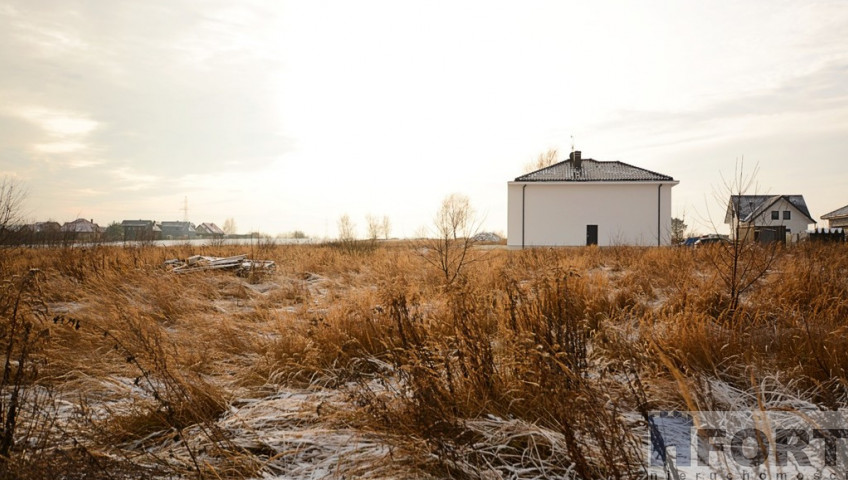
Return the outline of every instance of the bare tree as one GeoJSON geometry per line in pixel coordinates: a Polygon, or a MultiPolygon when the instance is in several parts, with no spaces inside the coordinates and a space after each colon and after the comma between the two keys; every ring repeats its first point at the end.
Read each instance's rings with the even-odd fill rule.
{"type": "Polygon", "coordinates": [[[381,232],[380,231],[381,226],[378,218],[370,214],[366,215],[367,233],[368,239],[374,242],[379,238],[381,232]]]}
{"type": "Polygon", "coordinates": [[[386,214],[382,218],[381,226],[380,230],[382,235],[385,240],[389,240],[391,229],[391,223],[389,218],[386,214]]]}
{"type": "Polygon", "coordinates": [[[225,220],[223,224],[222,229],[227,235],[233,235],[237,233],[237,226],[234,218],[230,217],[225,220]]]}
{"type": "Polygon", "coordinates": [[[542,153],[533,161],[524,165],[524,173],[529,173],[552,165],[558,162],[558,150],[555,148],[549,148],[546,153],[542,153]]]}
{"type": "Polygon", "coordinates": [[[679,218],[675,217],[671,219],[671,237],[672,245],[677,245],[681,244],[685,241],[686,237],[686,232],[687,226],[685,222],[685,215],[683,218],[679,218]]]}
{"type": "Polygon", "coordinates": [[[353,253],[357,251],[358,243],[357,244],[356,226],[348,214],[344,214],[337,220],[338,236],[338,245],[343,249],[349,253],[353,253]]]}
{"type": "Polygon", "coordinates": [[[343,242],[348,241],[356,241],[356,226],[347,214],[343,214],[339,219],[337,223],[338,231],[338,239],[343,242]]]}
{"type": "Polygon", "coordinates": [[[739,239],[743,218],[741,200],[755,185],[758,170],[756,166],[750,174],[744,172],[744,161],[737,161],[733,177],[729,179],[722,176],[722,186],[715,196],[717,201],[727,206],[727,214],[732,232],[731,241],[723,242],[710,246],[707,250],[706,258],[724,285],[728,297],[727,314],[732,319],[740,304],[742,295],[766,275],[776,260],[780,250],[777,243],[765,244],[755,241],[752,236],[746,235],[739,239]]]}
{"type": "Polygon", "coordinates": [[[0,243],[6,243],[10,236],[14,234],[14,229],[22,224],[23,216],[23,207],[27,192],[17,181],[9,177],[4,177],[0,182],[0,243]]]}
{"type": "Polygon", "coordinates": [[[425,240],[425,251],[423,255],[426,261],[440,269],[444,276],[446,284],[450,284],[458,278],[466,265],[476,260],[476,256],[471,252],[475,242],[474,236],[479,232],[480,223],[468,197],[462,194],[454,193],[444,199],[441,206],[434,219],[434,231],[431,237],[425,240]]]}

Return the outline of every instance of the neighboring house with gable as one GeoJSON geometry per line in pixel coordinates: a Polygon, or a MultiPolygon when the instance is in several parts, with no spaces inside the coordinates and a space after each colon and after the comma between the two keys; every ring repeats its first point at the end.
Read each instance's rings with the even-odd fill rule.
{"type": "Polygon", "coordinates": [[[583,159],[580,151],[573,151],[566,160],[521,176],[508,183],[508,245],[519,247],[531,246],[626,245],[671,245],[671,189],[680,182],[669,176],[617,161],[600,161],[592,159],[583,159]]]}
{"type": "Polygon", "coordinates": [[[124,241],[151,241],[161,239],[162,235],[161,228],[152,220],[123,220],[121,224],[124,241]]]}
{"type": "Polygon", "coordinates": [[[65,240],[87,242],[97,241],[105,230],[91,220],[88,220],[80,218],[71,222],[67,222],[61,226],[61,231],[65,240]]]}
{"type": "Polygon", "coordinates": [[[196,237],[196,230],[194,225],[187,221],[164,221],[160,224],[162,239],[190,239],[196,237]]]}
{"type": "Polygon", "coordinates": [[[827,220],[828,224],[828,228],[832,229],[837,228],[841,228],[843,229],[848,228],[848,205],[821,216],[821,220],[827,220]]]}
{"type": "Polygon", "coordinates": [[[196,234],[201,237],[212,238],[222,238],[225,236],[225,232],[219,227],[215,224],[210,222],[204,222],[196,227],[196,234]]]}
{"type": "Polygon", "coordinates": [[[33,233],[52,234],[57,234],[61,232],[62,227],[58,222],[54,221],[47,221],[43,222],[37,222],[29,226],[33,233]]]}
{"type": "Polygon", "coordinates": [[[6,230],[5,235],[0,235],[1,238],[0,243],[25,244],[30,244],[34,245],[41,244],[51,244],[60,242],[62,239],[62,225],[54,221],[47,221],[17,226],[6,230]]]}
{"type": "Polygon", "coordinates": [[[810,224],[815,224],[802,195],[732,195],[727,206],[725,221],[730,227],[732,238],[747,241],[756,241],[766,243],[775,242],[797,241],[801,232],[806,232],[810,224]]]}

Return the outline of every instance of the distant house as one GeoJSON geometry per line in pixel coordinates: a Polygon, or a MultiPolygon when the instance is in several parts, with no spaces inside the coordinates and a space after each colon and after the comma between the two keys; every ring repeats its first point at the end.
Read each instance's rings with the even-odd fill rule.
{"type": "Polygon", "coordinates": [[[196,237],[196,231],[195,227],[192,223],[185,221],[164,221],[160,223],[161,233],[161,239],[191,239],[196,237]]]}
{"type": "Polygon", "coordinates": [[[71,222],[67,222],[61,226],[61,231],[65,240],[76,241],[89,242],[98,240],[104,231],[104,229],[98,225],[93,220],[88,220],[80,218],[71,222]]]}
{"type": "Polygon", "coordinates": [[[571,152],[569,159],[521,176],[508,183],[508,246],[645,245],[671,245],[671,188],[680,183],[672,177],[616,161],[602,161],[583,159],[580,151],[571,152]]]}
{"type": "Polygon", "coordinates": [[[62,226],[57,222],[51,221],[20,225],[9,225],[0,232],[0,243],[21,244],[47,244],[58,243],[62,238],[62,226]]]}
{"type": "Polygon", "coordinates": [[[52,221],[47,221],[43,222],[38,222],[28,226],[32,235],[32,242],[38,244],[51,244],[55,242],[58,242],[61,237],[62,227],[58,222],[52,221]]]}
{"type": "Polygon", "coordinates": [[[816,223],[809,211],[802,195],[732,195],[728,203],[725,220],[725,224],[730,225],[732,239],[763,242],[785,242],[789,239],[798,240],[800,232],[805,232],[810,224],[816,223]]]}
{"type": "Polygon", "coordinates": [[[828,213],[824,215],[820,218],[828,221],[828,228],[834,229],[835,228],[848,228],[848,205],[841,208],[828,213]]]}
{"type": "Polygon", "coordinates": [[[222,238],[225,236],[225,232],[215,224],[210,222],[211,223],[202,223],[196,227],[196,234],[201,237],[212,238],[222,238]]]}
{"type": "Polygon", "coordinates": [[[161,228],[152,220],[123,220],[121,224],[124,241],[149,241],[161,239],[162,235],[161,228]]]}
{"type": "Polygon", "coordinates": [[[29,226],[31,231],[34,233],[53,234],[57,234],[62,231],[62,226],[58,222],[52,221],[47,221],[45,222],[37,222],[29,226]]]}

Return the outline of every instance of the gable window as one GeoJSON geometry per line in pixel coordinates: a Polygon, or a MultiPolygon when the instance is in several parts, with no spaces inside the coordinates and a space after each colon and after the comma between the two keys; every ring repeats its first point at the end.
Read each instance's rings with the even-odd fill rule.
{"type": "Polygon", "coordinates": [[[783,220],[790,220],[791,218],[791,212],[789,211],[783,211],[783,220]]]}
{"type": "Polygon", "coordinates": [[[780,212],[778,211],[771,211],[771,219],[774,220],[779,220],[780,218],[780,212]]]}

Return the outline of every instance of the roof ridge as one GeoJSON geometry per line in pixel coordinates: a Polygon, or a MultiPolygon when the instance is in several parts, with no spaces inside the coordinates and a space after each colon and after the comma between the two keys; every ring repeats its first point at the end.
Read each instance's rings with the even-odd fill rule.
{"type": "Polygon", "coordinates": [[[630,164],[617,160],[615,162],[629,167],[638,169],[655,175],[669,177],[673,179],[674,178],[667,175],[661,174],[657,172],[640,167],[630,164]]]}
{"type": "Polygon", "coordinates": [[[612,182],[616,181],[633,182],[652,182],[663,181],[674,182],[674,177],[616,160],[599,160],[591,158],[582,158],[581,163],[581,168],[575,168],[573,159],[569,158],[542,168],[524,174],[515,178],[517,182],[555,181],[578,182],[612,182]]]}

